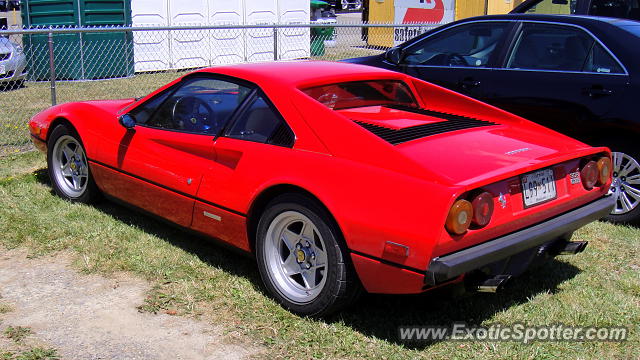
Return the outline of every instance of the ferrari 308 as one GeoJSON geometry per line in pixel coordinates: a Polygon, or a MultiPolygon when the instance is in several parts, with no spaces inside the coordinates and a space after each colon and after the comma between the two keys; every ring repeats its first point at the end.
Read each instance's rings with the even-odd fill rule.
{"type": "Polygon", "coordinates": [[[73,202],[89,203],[103,197],[121,201],[192,231],[216,239],[254,255],[267,291],[286,308],[301,315],[325,315],[352,303],[362,291],[395,294],[419,293],[448,284],[461,284],[480,291],[494,292],[534,263],[561,254],[576,254],[586,247],[585,241],[569,241],[574,230],[609,213],[614,203],[608,192],[611,181],[611,156],[608,148],[595,148],[484,103],[403,74],[356,64],[305,61],[224,66],[191,72],[141,99],[86,101],[56,105],[32,117],[29,126],[34,144],[46,153],[51,184],[58,195],[73,202]]]}

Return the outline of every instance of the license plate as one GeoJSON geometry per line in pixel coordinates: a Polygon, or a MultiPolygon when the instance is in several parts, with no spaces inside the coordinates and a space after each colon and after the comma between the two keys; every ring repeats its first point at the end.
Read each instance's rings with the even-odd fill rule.
{"type": "Polygon", "coordinates": [[[542,170],[527,174],[521,176],[521,181],[523,193],[524,206],[527,207],[533,206],[550,200],[556,198],[557,195],[553,170],[549,169],[542,170]]]}
{"type": "Polygon", "coordinates": [[[5,75],[6,71],[5,65],[0,65],[0,76],[5,75]]]}

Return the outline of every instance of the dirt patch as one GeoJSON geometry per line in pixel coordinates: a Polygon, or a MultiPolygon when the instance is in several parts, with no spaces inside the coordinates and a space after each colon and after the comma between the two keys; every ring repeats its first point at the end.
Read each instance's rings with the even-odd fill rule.
{"type": "Polygon", "coordinates": [[[123,274],[110,278],[94,275],[82,275],[70,267],[71,257],[63,254],[29,259],[25,250],[0,250],[0,286],[0,301],[9,305],[10,311],[0,315],[0,333],[10,326],[29,327],[33,333],[30,337],[33,341],[56,349],[58,355],[66,359],[239,359],[256,355],[261,349],[244,344],[233,344],[223,337],[222,329],[193,319],[165,314],[154,315],[137,311],[136,307],[143,304],[145,295],[150,288],[148,283],[123,274]]]}

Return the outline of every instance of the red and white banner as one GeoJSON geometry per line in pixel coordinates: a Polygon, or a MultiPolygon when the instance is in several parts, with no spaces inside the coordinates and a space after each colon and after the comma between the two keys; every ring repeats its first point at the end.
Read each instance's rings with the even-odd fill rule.
{"type": "MultiPolygon", "coordinates": [[[[454,21],[455,15],[455,0],[395,0],[395,23],[401,23],[405,24],[416,23],[424,23],[443,24],[454,21]]],[[[394,37],[394,41],[396,45],[410,39],[427,29],[422,30],[415,28],[406,28],[404,32],[402,29],[396,29],[394,37]]]]}

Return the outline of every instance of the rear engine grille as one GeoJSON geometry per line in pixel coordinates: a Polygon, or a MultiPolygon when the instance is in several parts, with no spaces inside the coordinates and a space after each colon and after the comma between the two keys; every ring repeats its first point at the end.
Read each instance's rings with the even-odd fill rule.
{"type": "Polygon", "coordinates": [[[0,61],[7,60],[11,55],[11,53],[0,53],[0,61]]]}
{"type": "Polygon", "coordinates": [[[359,121],[354,121],[359,125],[386,141],[394,145],[433,135],[460,130],[479,127],[498,125],[497,123],[456,115],[436,112],[429,110],[393,106],[393,108],[428,115],[434,117],[445,119],[446,121],[421,125],[400,129],[394,129],[359,121]]]}

